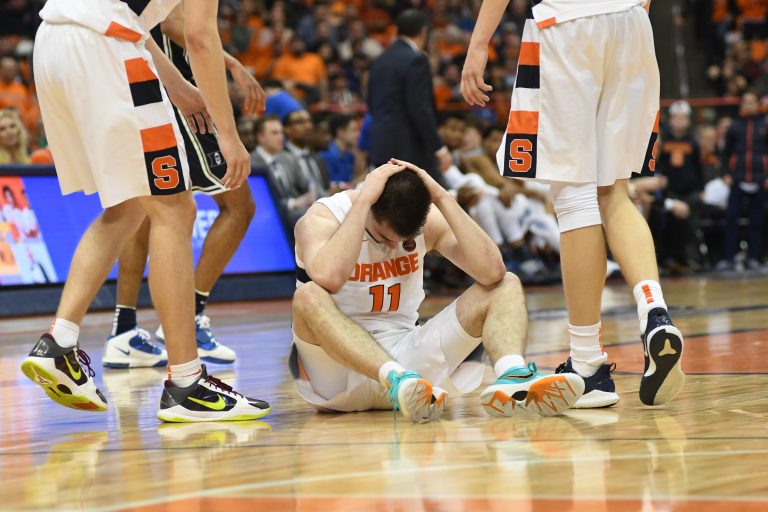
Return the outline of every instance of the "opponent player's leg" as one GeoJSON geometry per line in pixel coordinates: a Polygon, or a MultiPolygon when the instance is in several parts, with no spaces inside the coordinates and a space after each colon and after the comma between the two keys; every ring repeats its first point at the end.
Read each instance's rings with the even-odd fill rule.
{"type": "Polygon", "coordinates": [[[198,352],[203,360],[219,363],[232,363],[236,358],[235,351],[219,343],[211,332],[209,319],[204,312],[210,292],[237,250],[246,233],[255,214],[256,206],[249,186],[246,181],[240,188],[211,196],[219,207],[220,212],[207,234],[195,272],[195,304],[196,336],[198,347],[198,352]]]}
{"type": "Polygon", "coordinates": [[[125,242],[124,233],[134,231],[143,219],[143,209],[135,198],[105,209],[88,228],[81,239],[75,252],[53,325],[49,333],[43,335],[22,364],[22,372],[32,380],[42,386],[50,398],[64,406],[86,410],[106,410],[106,400],[91,379],[94,375],[90,367],[90,360],[85,352],[77,348],[80,324],[90,304],[106,278],[125,242]]]}
{"type": "Polygon", "coordinates": [[[607,260],[603,230],[595,183],[552,183],[551,190],[560,231],[561,249],[561,263],[565,295],[569,318],[569,335],[570,355],[567,361],[557,369],[557,373],[576,373],[586,380],[584,396],[575,404],[575,408],[604,407],[616,404],[619,400],[600,338],[600,320],[601,298],[605,280],[607,260]]]}
{"type": "Polygon", "coordinates": [[[685,378],[680,365],[683,348],[683,338],[681,333],[671,322],[659,281],[653,241],[647,224],[629,198],[627,180],[619,180],[613,186],[600,188],[599,195],[600,207],[609,246],[620,266],[626,280],[632,290],[636,301],[642,339],[645,351],[645,367],[640,387],[640,400],[647,405],[659,405],[672,400],[683,386],[685,378]]]}
{"type": "Polygon", "coordinates": [[[167,354],[164,348],[152,342],[150,333],[138,327],[136,316],[136,306],[149,251],[149,232],[150,226],[149,217],[145,217],[139,228],[130,236],[118,258],[117,300],[112,329],[104,347],[102,362],[103,366],[111,368],[124,368],[162,366],[167,365],[167,354]]]}
{"type": "Polygon", "coordinates": [[[375,381],[389,389],[389,396],[395,409],[400,409],[404,415],[415,421],[423,419],[431,419],[430,413],[438,399],[442,408],[445,396],[434,397],[432,384],[416,373],[405,369],[386,352],[361,326],[341,313],[330,294],[312,281],[297,288],[293,301],[293,329],[296,336],[308,343],[321,347],[329,356],[342,365],[375,381]]]}
{"type": "Polygon", "coordinates": [[[487,413],[496,416],[508,416],[527,410],[544,415],[554,415],[570,407],[583,393],[583,380],[575,375],[556,375],[544,376],[539,374],[534,363],[526,364],[524,357],[527,338],[527,311],[524,294],[519,280],[513,273],[507,273],[501,282],[493,286],[473,285],[458,298],[456,306],[456,315],[464,331],[473,337],[481,337],[483,346],[494,365],[497,381],[482,392],[481,401],[487,413]]]}

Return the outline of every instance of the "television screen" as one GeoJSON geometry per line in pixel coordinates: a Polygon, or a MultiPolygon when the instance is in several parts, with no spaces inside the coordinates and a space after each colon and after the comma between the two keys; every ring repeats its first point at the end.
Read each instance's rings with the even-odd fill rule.
{"type": "MultiPolygon", "coordinates": [[[[97,195],[88,196],[78,193],[62,197],[56,176],[0,176],[0,282],[0,286],[54,283],[65,282],[71,260],[80,237],[92,221],[102,211],[97,195]]],[[[294,267],[292,251],[264,176],[255,175],[248,179],[257,206],[255,217],[241,245],[225,270],[225,274],[235,274],[292,271],[294,267]]],[[[193,250],[196,262],[199,258],[206,234],[218,215],[218,207],[211,197],[201,194],[195,194],[198,209],[193,234],[193,250]]],[[[116,268],[112,269],[109,278],[116,279],[116,268]]]]}

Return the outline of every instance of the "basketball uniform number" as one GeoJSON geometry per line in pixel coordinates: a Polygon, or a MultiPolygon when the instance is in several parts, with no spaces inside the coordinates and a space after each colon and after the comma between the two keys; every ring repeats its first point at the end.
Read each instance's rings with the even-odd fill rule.
{"type": "Polygon", "coordinates": [[[533,149],[533,146],[531,141],[524,139],[515,139],[510,143],[509,152],[510,160],[508,165],[511,172],[526,173],[531,170],[533,160],[531,153],[533,149]]]}
{"type": "MultiPolygon", "coordinates": [[[[369,294],[373,296],[373,306],[371,312],[381,312],[383,309],[385,285],[379,285],[369,288],[369,294]]],[[[397,311],[399,307],[401,284],[395,284],[388,288],[387,293],[390,297],[390,305],[388,311],[390,312],[397,311]]]]}
{"type": "Polygon", "coordinates": [[[178,171],[176,167],[177,163],[176,159],[172,156],[162,156],[154,159],[151,166],[154,177],[155,175],[154,184],[158,189],[165,190],[176,188],[180,184],[180,179],[178,171]]]}

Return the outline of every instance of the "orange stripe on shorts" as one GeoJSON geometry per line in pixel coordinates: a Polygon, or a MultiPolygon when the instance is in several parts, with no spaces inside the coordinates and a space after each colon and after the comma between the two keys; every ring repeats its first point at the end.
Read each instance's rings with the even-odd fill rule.
{"type": "Polygon", "coordinates": [[[657,115],[655,121],[653,132],[657,134],[659,132],[660,116],[660,112],[657,112],[657,115]]]}
{"type": "Polygon", "coordinates": [[[537,26],[541,29],[544,29],[552,26],[556,24],[557,22],[556,18],[552,17],[544,20],[538,23],[537,22],[537,26]]]}
{"type": "Polygon", "coordinates": [[[140,133],[144,152],[147,153],[159,151],[170,148],[175,147],[177,143],[173,128],[171,124],[168,124],[140,130],[140,133]]]}
{"type": "Polygon", "coordinates": [[[125,68],[127,73],[129,83],[133,83],[144,82],[153,80],[157,80],[157,77],[151,69],[145,58],[135,58],[124,61],[125,68]]]}
{"type": "Polygon", "coordinates": [[[507,133],[512,134],[523,134],[536,135],[538,131],[539,113],[534,111],[511,111],[509,117],[507,128],[507,133]]]}
{"type": "Polygon", "coordinates": [[[522,42],[520,50],[519,63],[521,65],[540,66],[540,44],[533,42],[522,42]]]}
{"type": "Polygon", "coordinates": [[[141,34],[125,26],[113,21],[110,24],[106,30],[105,35],[125,40],[131,42],[139,42],[141,39],[141,34]]]}

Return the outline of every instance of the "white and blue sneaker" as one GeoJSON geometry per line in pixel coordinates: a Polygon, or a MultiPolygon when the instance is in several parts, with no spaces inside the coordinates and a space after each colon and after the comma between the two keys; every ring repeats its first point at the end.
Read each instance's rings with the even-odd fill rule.
{"type": "Polygon", "coordinates": [[[137,327],[133,329],[107,339],[104,348],[102,362],[103,367],[111,368],[163,367],[167,365],[168,356],[165,349],[152,343],[151,336],[147,331],[137,327]]]}
{"type": "Polygon", "coordinates": [[[447,394],[443,389],[435,386],[415,372],[409,371],[404,371],[399,374],[394,370],[389,372],[387,379],[389,383],[388,398],[393,404],[393,412],[400,410],[404,416],[415,422],[432,421],[438,419],[444,410],[446,402],[447,394]]]}
{"type": "MultiPolygon", "coordinates": [[[[220,343],[216,339],[212,333],[210,327],[210,318],[203,314],[195,316],[196,334],[196,341],[198,354],[201,360],[209,363],[220,364],[228,364],[233,363],[236,359],[236,352],[220,343]]],[[[155,336],[160,342],[165,343],[162,325],[158,327],[155,336]]]]}
{"type": "Polygon", "coordinates": [[[572,407],[584,392],[584,380],[575,373],[565,373],[550,375],[543,375],[538,373],[535,363],[531,362],[525,367],[510,368],[480,394],[481,405],[489,415],[499,417],[510,417],[527,411],[544,416],[554,416],[572,407]]]}

